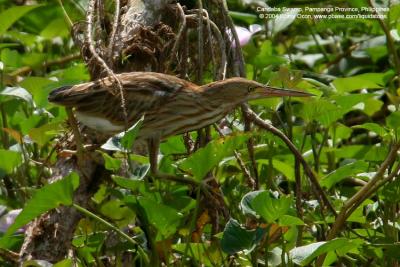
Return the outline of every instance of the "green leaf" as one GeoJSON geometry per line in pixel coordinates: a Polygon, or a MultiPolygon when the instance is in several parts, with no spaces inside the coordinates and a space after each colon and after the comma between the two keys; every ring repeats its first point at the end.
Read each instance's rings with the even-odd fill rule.
{"type": "Polygon", "coordinates": [[[44,213],[61,205],[67,206],[72,205],[73,201],[73,194],[75,190],[79,184],[79,178],[77,174],[73,172],[64,178],[53,183],[48,184],[37,190],[33,196],[26,204],[24,208],[15,220],[15,222],[10,226],[5,234],[1,240],[0,238],[0,247],[4,247],[7,242],[7,238],[19,229],[38,216],[44,213]]]}
{"type": "Polygon", "coordinates": [[[144,116],[142,116],[138,121],[125,132],[122,132],[115,135],[108,139],[101,147],[102,148],[106,150],[113,151],[119,151],[124,152],[131,151],[132,148],[135,140],[142,124],[144,120],[144,116]]]}
{"type": "Polygon", "coordinates": [[[251,202],[251,206],[255,212],[263,218],[266,222],[270,223],[274,222],[282,216],[287,214],[288,210],[289,210],[292,199],[291,197],[285,197],[283,196],[278,199],[271,197],[270,192],[268,191],[254,191],[256,195],[251,202]]]}
{"type": "Polygon", "coordinates": [[[301,266],[305,266],[307,265],[318,256],[328,252],[334,251],[340,249],[343,253],[351,249],[359,246],[360,242],[351,240],[344,238],[338,238],[329,241],[319,242],[314,243],[292,249],[289,253],[291,260],[295,263],[301,266]]]}
{"type": "Polygon", "coordinates": [[[397,131],[400,126],[400,111],[396,111],[392,113],[387,117],[386,118],[386,124],[388,127],[397,131]]]}
{"type": "Polygon", "coordinates": [[[8,9],[0,13],[0,35],[2,35],[6,32],[8,28],[20,18],[30,11],[42,5],[23,5],[21,6],[15,6],[8,9]]]}
{"type": "Polygon", "coordinates": [[[313,121],[317,121],[327,127],[331,125],[331,124],[339,119],[346,113],[345,109],[341,108],[327,100],[323,99],[313,99],[304,104],[303,107],[300,111],[300,115],[306,120],[310,122],[313,121]]]}
{"type": "Polygon", "coordinates": [[[333,186],[339,182],[344,179],[352,176],[359,173],[367,171],[369,165],[367,162],[363,161],[357,161],[345,165],[340,167],[337,169],[333,171],[324,177],[322,179],[320,183],[321,185],[329,189],[333,186]]]}
{"type": "Polygon", "coordinates": [[[366,100],[365,99],[364,104],[365,106],[363,110],[368,116],[371,116],[377,112],[380,111],[384,103],[380,100],[372,98],[370,98],[366,100]]]}
{"type": "Polygon", "coordinates": [[[257,20],[257,16],[255,14],[240,12],[233,11],[229,11],[229,15],[233,18],[239,20],[240,20],[247,23],[247,24],[251,24],[255,22],[257,20]]]}
{"type": "Polygon", "coordinates": [[[305,224],[300,218],[289,215],[284,215],[279,218],[279,225],[284,226],[290,226],[305,225],[305,224]]]}
{"type": "Polygon", "coordinates": [[[264,191],[253,191],[244,195],[240,203],[240,208],[243,214],[246,215],[250,215],[256,217],[258,217],[257,213],[254,211],[251,205],[253,199],[260,193],[264,191]]]}
{"type": "Polygon", "coordinates": [[[386,73],[367,73],[345,78],[338,78],[333,81],[333,85],[334,85],[338,92],[342,93],[347,92],[351,92],[356,90],[365,89],[377,89],[381,88],[386,85],[387,81],[394,75],[391,71],[386,73]]]}
{"type": "Polygon", "coordinates": [[[49,39],[60,36],[61,37],[67,37],[69,34],[68,24],[66,23],[66,19],[61,17],[53,20],[41,31],[40,35],[45,38],[49,39]]]}
{"type": "Polygon", "coordinates": [[[173,247],[174,251],[176,251],[183,255],[186,253],[187,246],[189,246],[189,248],[187,252],[190,257],[194,259],[199,263],[202,263],[200,264],[193,264],[196,266],[215,266],[216,262],[221,262],[221,254],[216,250],[211,248],[209,244],[205,243],[180,243],[178,244],[174,244],[173,247]]]}
{"type": "Polygon", "coordinates": [[[365,124],[353,126],[352,128],[360,129],[364,129],[375,133],[379,136],[384,137],[388,134],[388,131],[384,128],[378,124],[374,123],[363,123],[365,124]]]}
{"type": "Polygon", "coordinates": [[[40,146],[42,147],[45,146],[45,145],[62,131],[62,127],[61,123],[57,122],[53,123],[49,123],[37,128],[34,128],[30,129],[28,133],[32,140],[40,146]]]}
{"type": "Polygon", "coordinates": [[[53,267],[73,267],[74,265],[74,264],[72,260],[73,259],[63,259],[65,260],[60,261],[53,265],[53,267]]]}
{"type": "Polygon", "coordinates": [[[23,262],[22,267],[52,267],[55,266],[51,263],[47,261],[43,260],[30,260],[23,262]]]}
{"type": "Polygon", "coordinates": [[[253,64],[257,67],[261,69],[265,68],[266,66],[273,65],[279,65],[287,63],[287,59],[281,56],[275,54],[273,49],[273,45],[271,41],[267,40],[268,41],[264,41],[259,49],[259,53],[257,55],[254,59],[253,64]]]}
{"type": "Polygon", "coordinates": [[[129,190],[133,191],[133,192],[137,190],[142,183],[143,185],[143,181],[138,180],[134,179],[129,179],[124,177],[118,176],[112,176],[112,180],[119,186],[123,188],[129,189],[129,190]]]}
{"type": "Polygon", "coordinates": [[[179,167],[188,172],[191,172],[196,179],[200,180],[215,166],[224,158],[232,155],[234,150],[240,148],[246,141],[250,137],[244,134],[240,134],[242,135],[231,136],[211,141],[203,148],[198,149],[198,150],[180,163],[179,167]]]}
{"type": "Polygon", "coordinates": [[[48,101],[47,99],[49,94],[53,89],[54,91],[54,86],[55,82],[47,78],[31,76],[23,79],[19,84],[31,93],[36,104],[40,107],[44,107],[48,105],[48,101]]]}
{"type": "Polygon", "coordinates": [[[142,124],[144,120],[144,116],[142,116],[139,120],[124,133],[123,134],[121,138],[121,146],[128,150],[132,149],[133,145],[142,124]]]}
{"type": "Polygon", "coordinates": [[[17,68],[21,66],[22,66],[22,58],[19,52],[15,50],[12,50],[8,48],[1,50],[1,60],[6,68],[17,68]]]}
{"type": "Polygon", "coordinates": [[[22,156],[20,152],[8,150],[0,149],[0,159],[4,159],[0,161],[0,171],[2,171],[8,174],[12,172],[13,172],[14,168],[18,167],[22,162],[22,156]]]}
{"type": "Polygon", "coordinates": [[[144,209],[149,223],[155,227],[158,231],[157,240],[162,240],[167,238],[176,232],[177,228],[178,227],[183,216],[178,211],[174,209],[169,206],[157,202],[149,198],[139,197],[138,202],[143,209],[144,209]]]}
{"type": "Polygon", "coordinates": [[[1,90],[0,95],[4,96],[8,96],[14,98],[21,99],[25,101],[30,105],[32,106],[33,105],[33,101],[32,96],[27,90],[21,87],[7,87],[2,91],[1,90]]]}
{"type": "Polygon", "coordinates": [[[296,17],[299,12],[297,9],[289,9],[288,11],[284,12],[281,13],[280,16],[276,17],[272,22],[272,32],[275,34],[285,29],[289,26],[295,21],[296,17]]]}
{"type": "Polygon", "coordinates": [[[400,179],[395,179],[395,180],[385,185],[380,194],[382,199],[389,203],[391,203],[395,204],[400,202],[400,179]]]}
{"type": "Polygon", "coordinates": [[[120,159],[113,158],[113,157],[102,151],[99,151],[102,155],[105,162],[105,168],[108,170],[114,171],[118,171],[120,169],[122,162],[120,159]]]}
{"type": "Polygon", "coordinates": [[[226,225],[223,234],[221,241],[221,246],[223,251],[231,255],[240,251],[246,250],[250,251],[254,249],[257,240],[256,235],[256,230],[249,230],[242,228],[236,220],[231,218],[226,225]]]}

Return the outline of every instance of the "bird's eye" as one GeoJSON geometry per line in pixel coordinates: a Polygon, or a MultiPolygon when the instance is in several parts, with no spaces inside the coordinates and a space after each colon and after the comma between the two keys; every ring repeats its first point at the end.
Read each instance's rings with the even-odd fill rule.
{"type": "Polygon", "coordinates": [[[257,87],[249,86],[248,89],[248,93],[249,93],[253,92],[256,88],[257,87]]]}

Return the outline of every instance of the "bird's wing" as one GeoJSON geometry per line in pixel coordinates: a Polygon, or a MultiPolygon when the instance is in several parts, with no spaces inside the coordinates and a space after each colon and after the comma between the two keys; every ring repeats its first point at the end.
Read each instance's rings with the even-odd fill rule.
{"type": "MultiPolygon", "coordinates": [[[[123,73],[117,75],[124,89],[125,106],[128,116],[128,122],[132,122],[136,121],[149,110],[154,110],[169,102],[173,97],[185,88],[192,87],[197,87],[191,83],[173,76],[160,73],[142,72],[135,72],[133,73],[123,73]]],[[[97,81],[75,86],[65,92],[58,103],[62,105],[74,106],[78,111],[91,115],[105,118],[116,124],[123,124],[125,120],[122,105],[122,100],[116,89],[111,86],[112,82],[107,78],[97,81]]]]}

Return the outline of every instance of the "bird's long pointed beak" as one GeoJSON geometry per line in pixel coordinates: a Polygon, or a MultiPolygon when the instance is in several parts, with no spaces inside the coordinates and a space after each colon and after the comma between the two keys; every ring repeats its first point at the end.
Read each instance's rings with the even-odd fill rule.
{"type": "Polygon", "coordinates": [[[295,90],[276,88],[277,87],[264,86],[262,87],[260,87],[255,90],[257,93],[265,97],[280,97],[284,96],[301,97],[309,97],[314,95],[306,92],[304,92],[295,90]]]}

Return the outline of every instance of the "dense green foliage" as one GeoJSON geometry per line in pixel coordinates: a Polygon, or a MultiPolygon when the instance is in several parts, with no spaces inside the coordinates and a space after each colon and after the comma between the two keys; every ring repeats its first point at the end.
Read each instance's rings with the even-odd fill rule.
{"type": "MultiPolygon", "coordinates": [[[[224,128],[229,133],[222,139],[211,126],[212,141],[188,156],[182,136],[171,137],[162,144],[160,170],[169,173],[186,173],[199,182],[211,173],[219,183],[230,218],[224,218],[220,199],[204,194],[202,189],[179,183],[148,179],[148,157],[130,154],[138,169],[128,177],[121,177],[119,170],[125,157],[123,146],[133,141],[134,134],[107,144],[105,148],[115,150],[113,155],[103,153],[106,167],[113,173],[112,180],[104,181],[92,199],[93,214],[79,208],[86,216],[80,223],[73,241],[74,259],[82,266],[103,266],[101,261],[117,267],[128,256],[136,259],[136,264],[152,262],[183,266],[232,266],[288,266],[316,264],[317,257],[326,253],[324,265],[395,266],[400,258],[399,239],[399,210],[400,184],[397,178],[399,167],[396,153],[390,153],[392,147],[397,148],[400,123],[400,75],[399,38],[400,4],[392,3],[387,19],[329,19],[321,20],[299,19],[261,19],[254,5],[261,1],[228,1],[235,24],[245,27],[255,23],[262,25],[262,30],[254,34],[243,48],[248,78],[281,87],[304,90],[316,96],[305,99],[272,99],[253,101],[250,106],[265,120],[269,120],[291,139],[315,174],[336,211],[346,210],[346,224],[332,236],[327,235],[333,225],[339,225],[334,214],[317,200],[308,177],[284,142],[265,130],[256,127],[246,134],[240,110],[230,114],[224,128]],[[253,137],[259,188],[252,188],[235,154],[244,162],[244,167],[254,176],[246,144],[253,137]],[[216,225],[220,227],[219,233],[214,233],[216,225]],[[358,193],[362,198],[351,198],[358,193]]],[[[57,158],[54,148],[65,130],[66,110],[48,103],[47,96],[52,89],[62,85],[79,83],[90,79],[85,66],[77,55],[80,49],[73,45],[63,10],[57,1],[39,1],[37,5],[17,6],[10,1],[0,0],[0,205],[3,215],[9,210],[24,208],[14,224],[0,239],[0,247],[18,252],[24,236],[14,232],[39,215],[60,205],[72,205],[72,193],[78,183],[78,175],[72,174],[54,184],[47,184],[57,158]]],[[[84,19],[85,1],[65,1],[65,10],[73,22],[84,19]]],[[[308,6],[335,6],[368,7],[369,2],[361,0],[346,1],[326,1],[308,6]]],[[[299,1],[287,0],[283,6],[299,6],[299,1]]],[[[272,6],[282,6],[282,1],[267,1],[272,6]]],[[[70,266],[71,261],[65,261],[58,266],[70,266]]],[[[0,265],[13,265],[4,259],[0,265]]]]}

